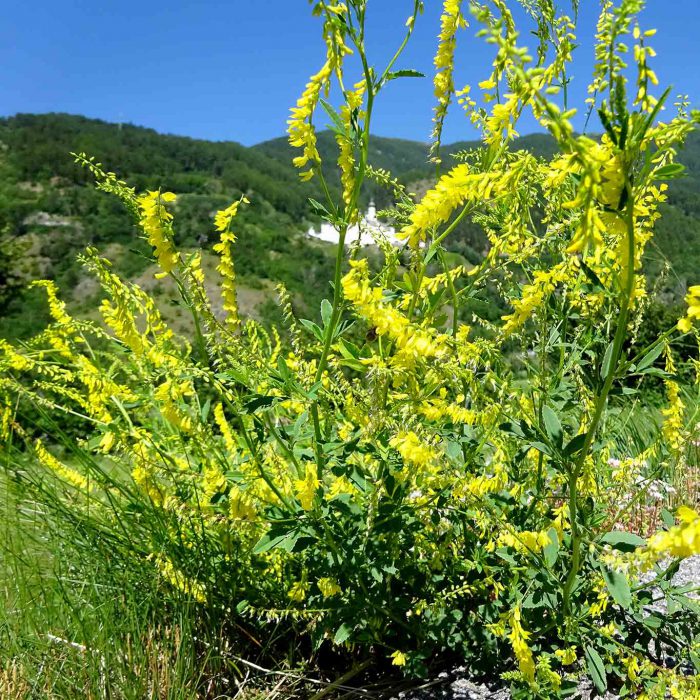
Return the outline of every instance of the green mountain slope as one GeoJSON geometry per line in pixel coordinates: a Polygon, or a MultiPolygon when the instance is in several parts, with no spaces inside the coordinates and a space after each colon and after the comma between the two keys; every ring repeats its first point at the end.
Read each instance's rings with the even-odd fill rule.
{"type": "MultiPolygon", "coordinates": [[[[216,238],[212,223],[213,213],[245,193],[252,204],[242,209],[238,223],[237,265],[247,312],[260,316],[271,315],[274,283],[284,282],[301,311],[312,313],[328,290],[332,253],[328,246],[307,239],[302,233],[315,218],[307,199],[324,199],[315,184],[301,182],[291,160],[295,154],[285,138],[274,139],[249,148],[233,142],[214,142],[161,134],[147,128],[115,124],[66,114],[22,115],[0,119],[0,335],[23,335],[41,326],[43,305],[36,292],[19,290],[22,281],[41,276],[56,279],[76,311],[86,313],[95,306],[94,290],[74,260],[88,243],[107,250],[119,271],[131,278],[146,279],[147,250],[132,221],[117,200],[94,190],[89,174],[74,164],[69,152],[85,151],[139,190],[162,188],[179,194],[175,212],[177,243],[183,248],[210,247],[216,238]]],[[[687,177],[673,182],[647,263],[652,273],[671,266],[659,290],[669,299],[681,297],[687,284],[700,279],[700,134],[693,134],[679,159],[687,166],[687,177]]],[[[369,161],[419,190],[434,176],[434,166],[428,162],[428,144],[374,136],[369,161]]],[[[450,249],[475,262],[484,246],[477,228],[467,222],[450,236],[450,249]]],[[[318,146],[327,170],[331,190],[339,187],[335,169],[336,147],[332,132],[319,133],[318,146]]],[[[551,138],[541,133],[518,138],[513,148],[524,148],[548,157],[555,147],[551,138]]],[[[465,141],[444,146],[443,153],[447,166],[450,154],[479,147],[479,142],[465,141]]],[[[370,183],[363,194],[364,202],[373,197],[380,207],[390,203],[388,195],[370,183]]],[[[206,265],[214,268],[214,258],[206,257],[206,265]]],[[[154,287],[154,294],[169,293],[154,287]]]]}
{"type": "MultiPolygon", "coordinates": [[[[19,272],[16,278],[52,277],[69,294],[78,313],[95,305],[75,257],[88,243],[106,249],[120,271],[131,278],[141,275],[148,264],[147,249],[121,202],[94,189],[89,173],[74,164],[70,152],[85,151],[139,190],[162,188],[179,194],[175,212],[177,241],[182,248],[201,246],[208,248],[216,239],[212,214],[245,193],[252,204],[242,209],[238,225],[237,265],[242,286],[250,290],[266,290],[257,307],[273,296],[274,282],[284,282],[300,307],[317,306],[326,291],[333,258],[328,248],[308,240],[300,233],[307,227],[308,197],[321,197],[314,187],[301,182],[291,163],[284,163],[235,143],[217,143],[159,134],[149,129],[126,125],[122,126],[71,115],[52,114],[44,115],[22,115],[0,120],[0,229],[3,241],[12,241],[12,249],[0,246],[6,260],[0,262],[0,288],[3,284],[3,270],[19,272]]],[[[20,292],[14,285],[12,295],[0,295],[0,335],[24,335],[42,324],[39,313],[26,314],[27,307],[37,311],[43,307],[34,292],[20,292]]],[[[265,309],[248,309],[264,316],[265,309]]]]}

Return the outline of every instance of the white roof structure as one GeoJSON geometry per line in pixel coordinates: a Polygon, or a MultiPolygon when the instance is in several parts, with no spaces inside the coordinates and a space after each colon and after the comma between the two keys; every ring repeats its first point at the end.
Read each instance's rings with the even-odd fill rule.
{"type": "MultiPolygon", "coordinates": [[[[403,245],[405,241],[399,238],[394,227],[384,224],[377,219],[375,206],[374,202],[370,202],[368,209],[365,215],[359,217],[359,222],[348,228],[345,239],[345,245],[349,246],[359,240],[361,246],[367,246],[375,244],[375,238],[386,238],[393,245],[403,245]]],[[[339,240],[339,232],[333,225],[323,221],[319,232],[311,226],[306,234],[310,237],[330,243],[337,244],[339,240]]]]}

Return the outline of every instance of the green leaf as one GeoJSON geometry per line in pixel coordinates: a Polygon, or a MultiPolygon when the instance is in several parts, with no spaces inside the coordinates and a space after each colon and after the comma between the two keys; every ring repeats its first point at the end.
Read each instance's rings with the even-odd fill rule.
{"type": "Polygon", "coordinates": [[[301,533],[296,531],[275,535],[270,532],[264,535],[255,546],[253,552],[257,554],[273,549],[281,549],[285,551],[291,552],[295,545],[301,533]]]}
{"type": "Polygon", "coordinates": [[[316,337],[319,341],[323,342],[323,333],[321,328],[315,323],[307,319],[300,319],[300,323],[316,337]]]}
{"type": "Polygon", "coordinates": [[[308,200],[312,210],[314,213],[331,222],[335,222],[335,215],[334,217],[325,206],[313,198],[309,198],[308,200]]]}
{"type": "Polygon", "coordinates": [[[611,545],[614,549],[625,552],[632,552],[639,547],[646,546],[646,540],[633,533],[621,531],[612,531],[605,534],[601,539],[601,543],[607,544],[611,545]]]}
{"type": "Polygon", "coordinates": [[[324,99],[320,97],[320,101],[324,109],[333,122],[333,131],[344,135],[349,136],[347,132],[346,127],[341,118],[332,106],[324,99]]]}
{"type": "Polygon", "coordinates": [[[552,443],[558,447],[561,446],[563,439],[563,429],[560,421],[553,409],[546,405],[545,405],[542,412],[546,432],[552,443]]]}
{"type": "Polygon", "coordinates": [[[567,444],[564,449],[564,455],[567,457],[571,457],[579,452],[583,449],[587,437],[586,433],[582,433],[577,435],[569,442],[567,444]]]}
{"type": "Polygon", "coordinates": [[[284,358],[281,354],[277,361],[277,368],[280,375],[285,382],[289,381],[291,374],[284,358]]]}
{"type": "Polygon", "coordinates": [[[523,420],[516,421],[511,421],[500,424],[499,429],[518,438],[532,439],[536,437],[536,433],[532,426],[523,420]]]}
{"type": "Polygon", "coordinates": [[[658,345],[650,350],[638,364],[636,370],[640,371],[647,368],[652,366],[655,361],[660,355],[663,351],[665,347],[663,343],[659,343],[658,345]]]}
{"type": "Polygon", "coordinates": [[[605,693],[607,689],[607,678],[604,664],[598,652],[592,646],[586,646],[584,651],[589,675],[597,690],[601,695],[605,693]]]}
{"type": "Polygon", "coordinates": [[[661,517],[665,525],[669,528],[675,526],[675,518],[673,514],[668,510],[664,508],[661,512],[661,517]]]}
{"type": "Polygon", "coordinates": [[[559,554],[560,546],[558,534],[557,530],[554,528],[550,528],[548,532],[548,536],[550,540],[550,543],[544,547],[543,552],[546,563],[551,567],[555,564],[559,554]]]}
{"type": "Polygon", "coordinates": [[[665,180],[674,179],[680,177],[684,174],[685,168],[681,163],[670,163],[656,170],[653,175],[656,180],[665,180]]]}
{"type": "Polygon", "coordinates": [[[601,371],[600,373],[601,379],[606,380],[612,368],[613,356],[614,342],[611,342],[608,346],[605,353],[601,367],[601,371]]]}
{"type": "Polygon", "coordinates": [[[339,645],[348,639],[351,635],[352,629],[347,623],[343,623],[338,629],[334,637],[334,643],[339,645]]]}
{"type": "Polygon", "coordinates": [[[530,444],[531,447],[541,452],[547,456],[553,456],[552,451],[549,446],[545,444],[540,441],[532,441],[530,444]]]}
{"type": "Polygon", "coordinates": [[[625,610],[631,605],[632,597],[630,587],[627,578],[624,574],[602,565],[602,573],[607,587],[615,602],[625,610]]]}
{"type": "Polygon", "coordinates": [[[246,413],[252,413],[261,408],[268,408],[277,402],[286,398],[281,396],[271,396],[255,395],[243,404],[246,411],[246,413]]]}
{"type": "Polygon", "coordinates": [[[329,326],[332,315],[333,308],[331,304],[327,299],[323,299],[321,303],[321,316],[323,323],[325,329],[329,326]]]}
{"type": "Polygon", "coordinates": [[[387,81],[393,80],[399,78],[409,77],[418,78],[422,78],[426,75],[414,69],[402,69],[397,71],[389,72],[386,77],[387,81]]]}
{"type": "Polygon", "coordinates": [[[598,276],[584,261],[580,261],[581,266],[592,285],[595,291],[604,291],[605,287],[598,276]]]}

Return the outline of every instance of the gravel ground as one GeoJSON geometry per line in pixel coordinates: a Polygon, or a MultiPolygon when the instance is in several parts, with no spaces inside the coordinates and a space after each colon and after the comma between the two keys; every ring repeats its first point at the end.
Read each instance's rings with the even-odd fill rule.
{"type": "MultiPolygon", "coordinates": [[[[499,686],[499,682],[495,681],[493,685],[477,684],[470,681],[466,676],[465,668],[456,668],[450,673],[443,673],[434,683],[426,684],[426,687],[403,692],[397,695],[397,700],[510,700],[511,696],[508,690],[499,686]]],[[[678,572],[674,578],[674,583],[679,586],[690,584],[700,585],[700,555],[684,560],[678,572]]],[[[576,697],[580,700],[589,700],[592,692],[592,687],[588,682],[583,682],[576,697]]],[[[617,696],[608,693],[605,700],[616,700],[617,696]]]]}

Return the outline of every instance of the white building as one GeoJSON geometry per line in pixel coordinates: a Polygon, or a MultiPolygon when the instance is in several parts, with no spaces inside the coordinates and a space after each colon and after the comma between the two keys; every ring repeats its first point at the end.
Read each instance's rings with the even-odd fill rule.
{"type": "MultiPolygon", "coordinates": [[[[359,239],[362,246],[374,245],[376,238],[385,238],[394,245],[403,245],[405,241],[397,236],[395,228],[381,222],[377,219],[374,202],[370,202],[366,215],[359,217],[359,223],[355,224],[348,228],[345,239],[345,245],[351,245],[359,239]]],[[[327,222],[322,222],[320,232],[311,227],[307,230],[308,236],[330,243],[337,244],[339,240],[339,232],[333,225],[327,222]]]]}

